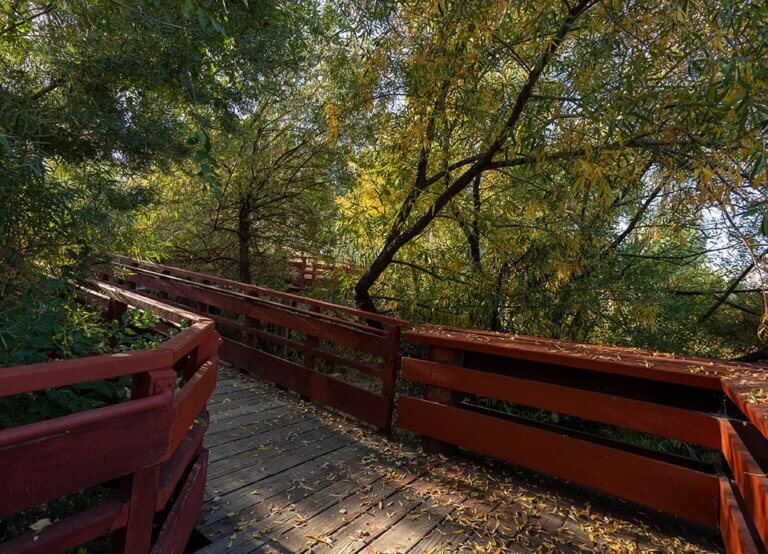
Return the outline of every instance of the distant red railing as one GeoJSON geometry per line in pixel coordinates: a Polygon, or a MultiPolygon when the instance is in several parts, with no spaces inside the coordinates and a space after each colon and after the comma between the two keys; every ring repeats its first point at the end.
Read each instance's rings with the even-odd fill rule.
{"type": "Polygon", "coordinates": [[[303,256],[288,259],[287,262],[289,266],[294,274],[290,285],[291,291],[300,291],[316,283],[318,280],[342,273],[349,273],[354,271],[353,267],[346,264],[334,264],[325,262],[314,257],[303,256]]]}
{"type": "Polygon", "coordinates": [[[399,355],[399,335],[403,321],[292,294],[170,267],[118,257],[109,273],[102,273],[104,279],[116,278],[124,287],[140,287],[142,293],[209,317],[223,328],[222,357],[242,370],[255,374],[369,423],[387,433],[391,428],[395,380],[399,355]],[[373,391],[355,376],[366,374],[380,383],[373,391]],[[365,320],[376,320],[378,327],[369,326],[365,320]],[[320,371],[322,363],[331,371],[320,371]]]}
{"type": "Polygon", "coordinates": [[[214,319],[227,332],[221,356],[243,369],[364,420],[387,432],[391,429],[397,371],[402,364],[401,379],[423,385],[424,396],[402,395],[398,398],[396,426],[423,435],[429,447],[439,450],[460,447],[518,464],[614,495],[713,528],[719,527],[728,552],[759,552],[768,542],[768,408],[756,400],[767,385],[768,373],[760,366],[662,354],[636,349],[591,346],[539,338],[434,326],[413,326],[407,322],[282,292],[169,267],[121,258],[103,277],[214,319]],[[521,407],[673,439],[692,446],[706,447],[721,455],[721,463],[664,453],[576,430],[574,426],[544,423],[491,408],[493,401],[521,407]],[[382,384],[377,392],[332,371],[340,367],[375,376],[382,384]],[[406,348],[410,353],[427,348],[429,360],[399,355],[406,348]],[[320,359],[329,365],[324,372],[316,363],[320,359]],[[332,354],[333,345],[344,350],[332,354]]]}
{"type": "Polygon", "coordinates": [[[7,368],[0,371],[0,397],[131,375],[133,383],[130,401],[0,431],[0,518],[88,488],[120,480],[113,495],[96,506],[58,521],[39,531],[27,533],[0,543],[0,552],[62,552],[111,533],[114,550],[128,553],[155,552],[183,552],[202,506],[208,453],[201,445],[208,421],[205,405],[216,384],[220,340],[212,321],[106,284],[95,284],[95,291],[84,292],[90,301],[103,302],[110,315],[119,316],[128,305],[151,310],[173,323],[190,325],[154,349],[7,368]],[[177,390],[179,377],[185,383],[177,390]]]}

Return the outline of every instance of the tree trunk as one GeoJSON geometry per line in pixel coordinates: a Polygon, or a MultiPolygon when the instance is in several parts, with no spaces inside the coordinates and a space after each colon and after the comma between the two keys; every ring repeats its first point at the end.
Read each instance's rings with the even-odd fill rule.
{"type": "Polygon", "coordinates": [[[482,177],[480,173],[474,180],[472,184],[473,207],[472,218],[469,225],[470,231],[467,237],[469,246],[470,256],[475,271],[479,273],[482,268],[481,263],[480,234],[479,220],[481,207],[480,184],[482,177]]]}
{"type": "MultiPolygon", "coordinates": [[[[581,0],[577,5],[569,7],[568,14],[554,33],[537,64],[531,71],[517,96],[516,100],[504,125],[494,140],[472,165],[437,197],[428,210],[414,221],[410,226],[403,228],[410,212],[410,207],[414,201],[410,196],[399,212],[394,224],[379,253],[357,282],[354,289],[356,303],[360,309],[376,313],[376,308],[370,294],[370,289],[389,266],[400,249],[421,234],[441,211],[458,194],[471,184],[475,178],[492,165],[495,157],[503,148],[516,129],[536,85],[543,72],[568,34],[576,27],[574,23],[581,14],[594,4],[594,0],[581,0]]],[[[420,178],[418,182],[422,183],[421,189],[431,180],[420,178]]],[[[419,166],[419,173],[423,171],[419,166]]]]}
{"type": "Polygon", "coordinates": [[[238,243],[239,281],[246,283],[251,283],[252,279],[251,272],[251,247],[250,210],[248,203],[242,203],[238,213],[238,243]]]}

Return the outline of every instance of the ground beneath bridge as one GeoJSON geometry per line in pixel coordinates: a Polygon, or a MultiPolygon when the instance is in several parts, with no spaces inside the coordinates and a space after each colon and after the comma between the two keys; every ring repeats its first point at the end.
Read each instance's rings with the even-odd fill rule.
{"type": "Polygon", "coordinates": [[[443,552],[719,552],[715,542],[700,530],[686,528],[675,522],[642,513],[639,509],[512,467],[472,458],[426,455],[416,446],[388,440],[346,419],[304,402],[266,382],[224,368],[209,406],[212,421],[205,441],[211,457],[201,531],[211,542],[202,552],[432,553],[443,552]]]}

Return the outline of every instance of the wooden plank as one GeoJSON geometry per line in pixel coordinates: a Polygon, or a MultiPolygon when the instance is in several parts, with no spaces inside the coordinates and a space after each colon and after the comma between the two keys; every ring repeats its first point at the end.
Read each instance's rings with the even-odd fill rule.
{"type": "Polygon", "coordinates": [[[386,427],[388,419],[388,406],[386,398],[382,395],[368,391],[329,376],[323,375],[278,357],[225,338],[222,350],[222,356],[235,366],[269,380],[305,396],[335,408],[382,429],[386,427]]]}
{"type": "Polygon", "coordinates": [[[669,513],[700,524],[713,527],[717,525],[718,480],[715,476],[650,458],[523,424],[488,416],[411,397],[404,396],[399,399],[397,422],[399,427],[546,473],[669,513]]]}
{"type": "Polygon", "coordinates": [[[708,414],[573,388],[460,367],[409,358],[403,358],[401,376],[408,380],[555,412],[654,434],[714,448],[720,448],[720,427],[718,418],[708,414]]]}
{"type": "Polygon", "coordinates": [[[158,486],[158,490],[156,502],[156,511],[163,510],[176,488],[182,476],[190,466],[193,459],[198,456],[201,449],[204,435],[208,425],[208,420],[200,418],[191,428],[179,446],[174,452],[172,457],[161,465],[158,486]]]}
{"type": "MultiPolygon", "coordinates": [[[[495,340],[486,339],[482,340],[466,338],[459,332],[447,333],[443,335],[409,330],[404,332],[404,340],[420,344],[426,344],[502,356],[515,359],[547,363],[599,372],[610,373],[691,386],[721,392],[720,377],[716,374],[694,373],[687,369],[664,367],[660,362],[658,367],[637,362],[624,362],[613,359],[607,359],[574,354],[562,349],[550,348],[526,343],[518,344],[511,340],[516,336],[511,335],[495,340]]],[[[464,330],[468,336],[478,335],[471,330],[464,330]]]]}
{"type": "Polygon", "coordinates": [[[380,506],[375,505],[329,536],[330,542],[315,544],[311,550],[315,553],[352,554],[360,551],[368,544],[384,533],[423,502],[410,487],[402,487],[396,486],[389,489],[380,506]]]}
{"type": "Polygon", "coordinates": [[[229,471],[224,471],[218,476],[210,479],[209,484],[212,488],[217,488],[229,493],[252,485],[258,481],[279,473],[310,460],[337,450],[350,444],[352,440],[327,433],[323,436],[322,432],[318,431],[319,436],[315,438],[315,442],[310,441],[305,445],[295,449],[286,451],[280,455],[275,454],[269,458],[272,463],[259,467],[258,471],[254,471],[254,465],[258,464],[258,458],[252,456],[253,463],[246,462],[245,465],[232,467],[229,471]]]}
{"type": "Polygon", "coordinates": [[[111,499],[95,507],[85,510],[56,522],[38,533],[30,532],[0,544],[0,554],[44,554],[52,552],[64,552],[96,538],[114,531],[126,524],[128,510],[128,505],[118,499],[111,499]]]}
{"type": "Polygon", "coordinates": [[[102,355],[70,360],[65,360],[5,368],[0,372],[0,398],[35,391],[75,384],[112,378],[170,367],[173,358],[169,351],[155,349],[102,355]]]}
{"type": "MultiPolygon", "coordinates": [[[[414,552],[451,552],[460,551],[463,544],[469,541],[471,537],[477,536],[478,542],[486,538],[478,528],[477,532],[472,526],[460,522],[465,513],[470,513],[473,518],[485,520],[492,519],[492,515],[498,504],[470,498],[463,502],[461,517],[457,518],[450,517],[438,525],[410,550],[414,552]]],[[[499,536],[503,530],[497,529],[499,536]]]]}
{"type": "MultiPolygon", "coordinates": [[[[762,434],[764,439],[768,442],[768,407],[749,400],[756,393],[755,388],[761,388],[754,385],[739,384],[737,380],[724,379],[722,384],[723,390],[728,397],[734,402],[739,409],[754,425],[757,430],[762,434]]],[[[768,381],[763,381],[764,385],[768,387],[768,381]]]]}
{"type": "Polygon", "coordinates": [[[721,425],[722,431],[722,452],[727,462],[748,512],[763,543],[768,546],[768,478],[765,471],[752,455],[732,425],[729,421],[723,421],[721,425]]]}
{"type": "Polygon", "coordinates": [[[383,357],[388,355],[386,338],[377,329],[347,321],[301,310],[291,309],[283,305],[261,300],[241,294],[177,280],[167,277],[138,273],[129,277],[130,282],[184,297],[196,302],[200,302],[262,321],[293,329],[306,334],[354,348],[374,355],[383,357]]]}
{"type": "Polygon", "coordinates": [[[290,302],[301,303],[332,311],[357,317],[362,320],[369,319],[391,325],[407,324],[407,322],[396,318],[365,312],[360,310],[323,301],[261,287],[236,281],[164,265],[141,261],[121,256],[114,256],[119,265],[132,270],[131,264],[136,264],[140,267],[151,269],[158,271],[167,270],[172,275],[200,282],[208,281],[213,284],[231,288],[253,294],[269,296],[290,302]]]}
{"type": "Polygon", "coordinates": [[[376,539],[368,543],[360,552],[370,554],[384,551],[388,548],[402,552],[409,551],[450,515],[465,499],[465,495],[454,493],[448,493],[440,490],[442,485],[429,482],[415,488],[419,495],[424,501],[409,512],[406,516],[395,523],[386,531],[376,539]]]}
{"type": "Polygon", "coordinates": [[[170,456],[187,434],[190,428],[204,409],[207,401],[215,387],[218,368],[218,357],[216,356],[201,367],[175,396],[173,404],[173,416],[170,441],[167,456],[170,456]]]}
{"type": "Polygon", "coordinates": [[[203,502],[206,478],[207,456],[207,451],[203,450],[199,455],[169,513],[151,550],[152,554],[175,554],[184,552],[190,536],[198,517],[203,502]]]}
{"type": "Polygon", "coordinates": [[[261,390],[257,389],[247,388],[243,388],[239,389],[235,389],[229,392],[217,394],[217,390],[213,393],[207,404],[209,411],[212,413],[226,409],[234,405],[248,404],[262,400],[264,396],[261,390]]]}
{"type": "MultiPolygon", "coordinates": [[[[223,445],[246,438],[254,434],[254,429],[260,432],[266,432],[283,426],[289,426],[304,419],[303,414],[299,413],[282,403],[276,402],[276,406],[272,409],[242,416],[233,420],[226,420],[234,424],[231,428],[219,430],[215,432],[208,431],[204,440],[205,445],[210,450],[223,445]]],[[[214,457],[214,451],[210,455],[214,457]]]]}
{"type": "Polygon", "coordinates": [[[291,463],[284,464],[277,472],[271,472],[263,478],[255,477],[242,488],[224,491],[209,483],[209,488],[220,498],[211,504],[210,509],[205,515],[201,529],[207,534],[227,533],[235,524],[227,521],[227,514],[247,510],[278,495],[284,495],[287,490],[293,487],[299,482],[333,471],[332,462],[336,460],[355,460],[365,448],[355,442],[343,446],[306,459],[294,458],[291,463]]]}
{"type": "MultiPolygon", "coordinates": [[[[210,463],[229,461],[234,457],[240,455],[248,455],[252,452],[264,452],[272,450],[282,452],[282,440],[286,437],[291,437],[317,429],[319,422],[309,419],[299,419],[279,427],[266,430],[217,446],[214,452],[210,452],[210,463]]],[[[209,477],[213,477],[213,473],[209,470],[209,477]]],[[[262,431],[260,425],[258,430],[262,431]]]]}
{"type": "Polygon", "coordinates": [[[258,503],[251,500],[250,495],[235,497],[227,506],[234,515],[202,529],[205,535],[212,543],[200,553],[211,554],[218,552],[232,553],[252,550],[267,540],[294,526],[298,518],[307,519],[354,493],[366,489],[368,483],[377,481],[380,476],[370,471],[360,473],[362,456],[365,450],[356,445],[341,450],[323,458],[322,464],[310,463],[299,467],[293,481],[287,481],[283,478],[275,478],[259,483],[254,491],[259,498],[258,503]],[[351,468],[354,474],[335,481],[339,475],[345,475],[344,468],[351,468]],[[295,486],[299,482],[304,486],[295,486]]]}
{"type": "Polygon", "coordinates": [[[756,543],[749,525],[742,511],[730,481],[724,477],[720,477],[719,482],[720,490],[720,518],[719,523],[721,535],[727,554],[758,554],[762,551],[756,543]]]}
{"type": "Polygon", "coordinates": [[[278,400],[273,400],[254,405],[241,407],[218,414],[212,420],[208,431],[208,435],[212,435],[238,428],[245,424],[260,420],[262,416],[261,412],[271,412],[285,410],[285,402],[278,400]]]}
{"type": "MultiPolygon", "coordinates": [[[[364,472],[362,459],[356,459],[350,466],[353,473],[345,478],[347,482],[345,488],[331,487],[310,496],[296,504],[294,509],[303,522],[299,526],[291,525],[277,525],[256,539],[250,540],[245,548],[237,548],[242,552],[251,552],[255,550],[266,552],[282,551],[301,552],[319,544],[306,536],[321,538],[328,537],[370,510],[375,510],[380,502],[383,504],[392,495],[408,486],[424,474],[425,470],[405,473],[401,478],[387,478],[382,475],[386,470],[395,467],[388,464],[373,471],[364,472]]],[[[343,468],[337,467],[339,473],[343,474],[343,468]]]]}
{"type": "MultiPolygon", "coordinates": [[[[292,455],[295,450],[300,449],[305,450],[312,445],[333,437],[335,433],[324,427],[312,426],[310,421],[304,421],[305,426],[300,424],[292,427],[281,436],[272,441],[257,448],[223,457],[211,464],[209,471],[209,481],[230,476],[237,472],[244,475],[246,468],[258,466],[258,471],[263,470],[273,463],[280,463],[279,457],[286,455],[292,455]]],[[[311,447],[308,451],[312,451],[311,447]]]]}
{"type": "Polygon", "coordinates": [[[0,432],[0,465],[3,469],[3,477],[0,483],[0,517],[16,512],[41,503],[121,476],[158,461],[167,448],[170,425],[170,392],[152,397],[101,408],[48,421],[10,429],[0,432]]]}

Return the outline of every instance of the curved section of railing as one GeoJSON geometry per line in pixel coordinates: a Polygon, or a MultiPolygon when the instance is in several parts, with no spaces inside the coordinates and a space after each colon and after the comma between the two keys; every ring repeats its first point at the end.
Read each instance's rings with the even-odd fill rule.
{"type": "Polygon", "coordinates": [[[103,279],[209,317],[221,326],[224,342],[222,357],[240,368],[361,419],[389,433],[396,412],[396,427],[421,434],[429,448],[440,451],[462,448],[508,461],[613,495],[708,527],[719,529],[728,552],[763,552],[768,540],[768,374],[762,366],[663,354],[637,349],[591,346],[541,338],[435,326],[415,326],[405,321],[199,273],[119,257],[111,267],[101,269],[103,279]],[[677,441],[687,449],[708,449],[709,459],[665,453],[585,431],[594,423],[677,441]],[[400,381],[409,392],[395,401],[395,384],[400,366],[400,381]],[[523,416],[526,409],[553,416],[547,422],[523,416]],[[353,377],[360,374],[375,377],[377,389],[353,377]],[[584,425],[562,425],[556,421],[563,416],[584,425]],[[496,409],[497,405],[520,408],[518,412],[496,409]]]}
{"type": "Polygon", "coordinates": [[[157,348],[8,368],[0,371],[0,397],[125,376],[133,377],[129,401],[0,431],[0,518],[94,486],[105,485],[115,492],[96,506],[52,523],[43,529],[17,536],[0,544],[0,552],[61,552],[111,533],[114,550],[128,553],[153,552],[183,552],[198,516],[203,498],[208,453],[201,444],[209,420],[204,405],[215,388],[220,340],[213,321],[103,283],[95,283],[88,300],[103,302],[111,316],[118,316],[130,306],[148,309],[167,320],[189,325],[157,348]]]}
{"type": "Polygon", "coordinates": [[[391,429],[396,373],[399,361],[399,337],[404,321],[300,296],[166,266],[117,257],[114,265],[101,271],[101,278],[177,306],[194,311],[214,320],[221,328],[223,338],[222,357],[237,367],[351,415],[386,432],[391,429]],[[360,374],[374,379],[374,388],[365,380],[359,379],[360,374]],[[317,371],[331,368],[335,371],[317,371]]]}

